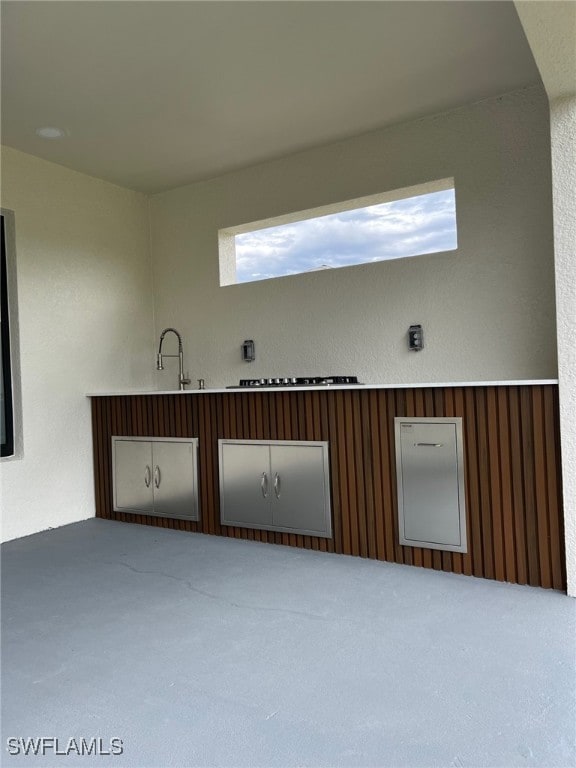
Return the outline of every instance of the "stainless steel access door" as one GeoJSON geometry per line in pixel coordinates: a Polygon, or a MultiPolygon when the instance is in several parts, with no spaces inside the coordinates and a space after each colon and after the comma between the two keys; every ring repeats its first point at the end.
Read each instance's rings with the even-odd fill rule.
{"type": "Polygon", "coordinates": [[[245,527],[259,528],[263,526],[270,526],[272,522],[272,515],[270,502],[273,491],[270,475],[270,453],[268,444],[235,443],[220,441],[220,487],[221,521],[223,525],[239,525],[245,527]]]}
{"type": "Polygon", "coordinates": [[[398,479],[399,535],[401,544],[460,552],[467,552],[461,418],[444,418],[412,419],[396,418],[396,454],[398,479]]]}
{"type": "Polygon", "coordinates": [[[112,436],[113,510],[194,520],[199,520],[197,469],[198,438],[172,438],[112,436]]]}
{"type": "Polygon", "coordinates": [[[329,504],[329,490],[327,480],[327,451],[325,445],[292,445],[272,444],[270,448],[273,492],[272,507],[273,525],[283,529],[292,529],[312,535],[331,536],[331,520],[329,504]]]}
{"type": "Polygon", "coordinates": [[[154,489],[154,512],[159,515],[178,518],[198,519],[198,502],[196,468],[194,445],[190,442],[175,442],[153,441],[152,446],[153,470],[152,474],[154,489]]]}

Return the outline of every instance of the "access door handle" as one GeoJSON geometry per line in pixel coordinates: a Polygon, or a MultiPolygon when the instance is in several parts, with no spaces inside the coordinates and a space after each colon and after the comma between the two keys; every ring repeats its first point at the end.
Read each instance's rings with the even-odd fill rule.
{"type": "Polygon", "coordinates": [[[274,480],[274,490],[276,498],[278,499],[280,498],[281,490],[281,486],[280,477],[278,473],[275,473],[274,480]]]}
{"type": "Polygon", "coordinates": [[[145,473],[144,478],[145,485],[148,489],[150,487],[151,479],[151,469],[149,465],[146,465],[145,473]]]}
{"type": "Polygon", "coordinates": [[[261,476],[261,491],[263,498],[267,498],[268,496],[268,477],[266,472],[263,472],[261,476]]]}
{"type": "Polygon", "coordinates": [[[156,489],[160,488],[161,478],[161,474],[160,469],[158,465],[156,465],[154,469],[154,484],[156,489]]]}
{"type": "Polygon", "coordinates": [[[443,447],[443,443],[442,443],[421,442],[417,443],[414,443],[415,447],[434,447],[436,448],[443,447]]]}

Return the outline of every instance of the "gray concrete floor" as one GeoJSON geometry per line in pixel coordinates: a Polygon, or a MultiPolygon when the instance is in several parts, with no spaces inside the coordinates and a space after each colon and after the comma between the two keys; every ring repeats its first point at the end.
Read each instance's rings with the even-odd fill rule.
{"type": "Polygon", "coordinates": [[[472,766],[575,766],[575,601],[559,593],[355,558],[99,520],[91,520],[6,543],[2,550],[3,766],[178,766],[406,766],[464,768],[472,766]],[[105,751],[114,737],[122,740],[122,756],[77,756],[71,739],[103,739],[97,747],[105,751]],[[9,749],[22,751],[22,738],[57,737],[57,746],[44,741],[44,756],[9,755],[9,749]]]}

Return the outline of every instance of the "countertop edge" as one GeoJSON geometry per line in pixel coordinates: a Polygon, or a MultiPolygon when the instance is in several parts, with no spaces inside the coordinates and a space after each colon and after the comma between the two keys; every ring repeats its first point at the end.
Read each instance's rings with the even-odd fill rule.
{"type": "Polygon", "coordinates": [[[448,388],[519,386],[558,385],[558,379],[545,379],[541,380],[480,381],[470,382],[407,383],[342,385],[304,386],[245,387],[202,389],[149,391],[140,391],[134,390],[86,393],[86,397],[140,396],[169,395],[193,395],[254,393],[263,392],[270,393],[275,392],[353,390],[397,389],[448,388]]]}

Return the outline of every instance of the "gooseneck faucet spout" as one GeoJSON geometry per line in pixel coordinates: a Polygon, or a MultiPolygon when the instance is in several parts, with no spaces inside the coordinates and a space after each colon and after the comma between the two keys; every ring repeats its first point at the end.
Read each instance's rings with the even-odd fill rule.
{"type": "Polygon", "coordinates": [[[184,376],[183,358],[183,351],[182,338],[180,334],[176,329],[170,327],[163,330],[161,334],[157,356],[157,362],[156,366],[157,370],[164,370],[163,359],[165,357],[179,357],[179,388],[181,391],[185,390],[186,385],[190,383],[190,380],[184,376]],[[169,355],[161,353],[165,335],[170,332],[175,334],[178,340],[178,355],[169,355]]]}

